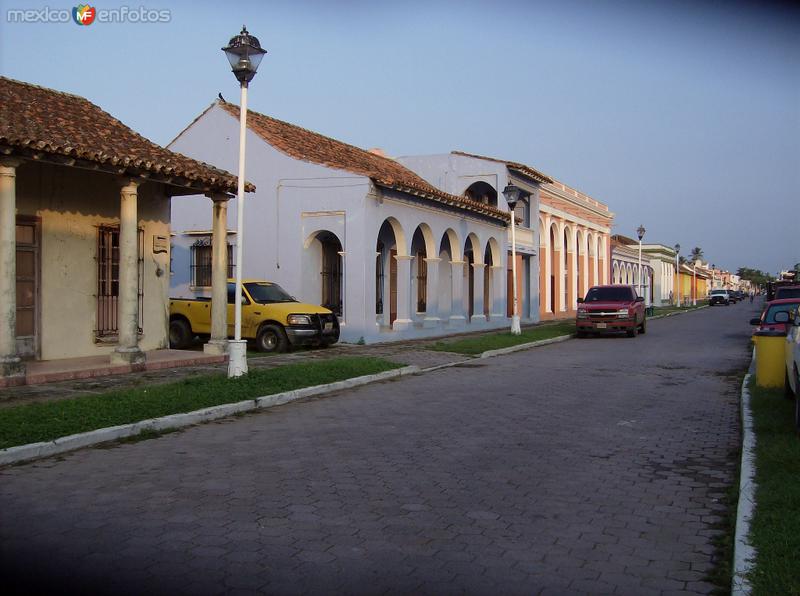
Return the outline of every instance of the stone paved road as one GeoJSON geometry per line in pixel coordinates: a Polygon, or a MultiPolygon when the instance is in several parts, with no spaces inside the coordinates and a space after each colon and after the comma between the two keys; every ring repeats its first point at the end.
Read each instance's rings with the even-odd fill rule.
{"type": "Polygon", "coordinates": [[[0,569],[4,590],[125,594],[305,593],[552,594],[583,593],[651,594],[711,591],[704,579],[715,561],[712,539],[724,507],[719,500],[734,479],[739,433],[736,379],[729,374],[746,368],[749,303],[652,321],[646,336],[576,340],[347,392],[145,440],[0,470],[0,569]]]}

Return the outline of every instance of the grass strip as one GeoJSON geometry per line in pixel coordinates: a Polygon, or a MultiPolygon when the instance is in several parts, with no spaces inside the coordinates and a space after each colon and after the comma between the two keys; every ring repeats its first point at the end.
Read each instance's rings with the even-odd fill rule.
{"type": "Polygon", "coordinates": [[[500,349],[517,345],[575,333],[575,320],[541,324],[523,329],[521,335],[513,335],[508,331],[499,332],[461,339],[440,341],[432,345],[429,349],[470,355],[476,355],[488,350],[500,349]]]}
{"type": "Polygon", "coordinates": [[[800,595],[800,517],[800,440],[794,432],[794,401],[784,398],[782,389],[771,390],[757,387],[751,379],[750,390],[756,440],[756,505],[751,527],[751,540],[757,553],[754,569],[750,576],[754,595],[792,594],[800,595]]]}
{"type": "Polygon", "coordinates": [[[247,376],[229,380],[224,374],[202,375],[170,383],[113,391],[98,395],[88,395],[66,400],[22,405],[0,409],[0,448],[50,440],[69,435],[178,413],[182,413],[296,389],[339,381],[398,368],[402,365],[371,357],[344,357],[327,360],[286,365],[266,370],[251,370],[247,376]]]}

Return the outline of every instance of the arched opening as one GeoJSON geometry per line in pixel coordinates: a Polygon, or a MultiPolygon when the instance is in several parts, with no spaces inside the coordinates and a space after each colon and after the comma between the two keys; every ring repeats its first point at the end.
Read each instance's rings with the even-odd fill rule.
{"type": "Polygon", "coordinates": [[[497,198],[497,191],[492,186],[487,183],[482,181],[478,181],[469,186],[464,193],[465,198],[481,203],[495,207],[498,205],[497,198]]]}
{"type": "Polygon", "coordinates": [[[494,302],[498,297],[500,289],[495,278],[495,272],[502,263],[499,242],[494,238],[490,238],[486,245],[484,253],[484,313],[488,320],[494,308],[494,302]]]}
{"type": "Polygon", "coordinates": [[[576,248],[575,252],[576,258],[575,286],[576,290],[576,295],[579,297],[583,297],[585,293],[583,286],[585,282],[585,273],[584,259],[586,254],[584,236],[579,229],[576,233],[576,248]]]}
{"type": "Polygon", "coordinates": [[[411,251],[412,260],[411,269],[412,289],[413,305],[417,314],[426,312],[428,303],[428,265],[426,259],[433,256],[433,241],[430,229],[426,224],[420,224],[416,229],[412,238],[411,251]]]}
{"type": "Polygon", "coordinates": [[[618,263],[616,261],[613,263],[612,270],[612,282],[613,284],[617,284],[621,283],[620,280],[620,271],[618,263]]]}
{"type": "Polygon", "coordinates": [[[467,311],[470,321],[475,313],[475,303],[476,299],[475,292],[475,263],[481,263],[483,254],[480,250],[477,238],[474,234],[470,234],[465,241],[464,250],[464,262],[465,294],[467,297],[467,311]]]}
{"type": "Polygon", "coordinates": [[[378,234],[376,249],[376,315],[381,317],[380,322],[384,325],[392,325],[397,318],[398,306],[398,280],[397,255],[405,255],[405,240],[400,226],[392,217],[383,222],[378,234]]]}
{"type": "Polygon", "coordinates": [[[439,282],[438,286],[439,296],[439,309],[440,317],[444,319],[447,318],[460,315],[460,307],[454,304],[453,295],[453,262],[460,260],[459,245],[457,236],[453,230],[449,229],[442,236],[439,246],[438,256],[440,260],[438,264],[439,268],[439,282]]]}
{"type": "Polygon", "coordinates": [[[343,271],[342,246],[338,237],[330,231],[323,230],[314,233],[306,241],[303,257],[302,280],[303,295],[304,299],[314,303],[318,303],[334,312],[341,318],[343,313],[343,271]]]}
{"type": "Polygon", "coordinates": [[[560,271],[557,244],[557,228],[553,224],[550,229],[550,264],[551,268],[550,279],[550,310],[553,315],[558,311],[557,305],[558,287],[557,281],[560,275],[560,271]]]}

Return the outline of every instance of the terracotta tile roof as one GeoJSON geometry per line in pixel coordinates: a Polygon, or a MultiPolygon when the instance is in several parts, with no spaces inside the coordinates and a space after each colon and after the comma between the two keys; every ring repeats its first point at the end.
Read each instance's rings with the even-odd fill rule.
{"type": "MultiPolygon", "coordinates": [[[[441,191],[396,161],[285,122],[248,110],[247,126],[276,149],[296,159],[350,172],[368,177],[380,186],[419,196],[454,207],[471,211],[508,223],[510,219],[509,213],[485,204],[441,191]]],[[[239,106],[223,101],[216,101],[222,108],[238,120],[240,112],[239,106]]]]}
{"type": "Polygon", "coordinates": [[[518,172],[540,183],[552,183],[555,181],[545,174],[524,164],[516,162],[494,158],[458,151],[452,151],[451,154],[475,158],[504,164],[510,169],[518,172]]]}
{"type": "MultiPolygon", "coordinates": [[[[237,178],[229,173],[161,147],[138,134],[86,99],[78,96],[6,78],[0,76],[0,155],[38,156],[56,160],[67,165],[76,163],[125,175],[146,175],[155,181],[205,192],[237,192],[237,178]]],[[[248,184],[247,191],[256,190],[252,184],[248,184]]]]}

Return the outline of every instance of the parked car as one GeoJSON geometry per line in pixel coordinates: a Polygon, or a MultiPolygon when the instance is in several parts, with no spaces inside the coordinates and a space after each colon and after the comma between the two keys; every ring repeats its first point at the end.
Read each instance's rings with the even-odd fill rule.
{"type": "Polygon", "coordinates": [[[629,337],[635,337],[638,332],[646,333],[646,318],[644,298],[638,296],[632,286],[622,285],[592,286],[588,291],[585,298],[579,298],[576,319],[576,332],[579,337],[584,337],[590,333],[604,333],[625,331],[629,337]]]}
{"type": "Polygon", "coordinates": [[[792,285],[788,286],[780,286],[775,289],[775,300],[781,299],[796,298],[800,298],[800,285],[792,285]]]}
{"type": "Polygon", "coordinates": [[[787,332],[785,350],[785,391],[788,398],[794,396],[795,402],[795,423],[796,431],[800,434],[800,312],[796,310],[788,314],[790,322],[787,332]]]}
{"type": "Polygon", "coordinates": [[[731,303],[732,299],[731,295],[728,290],[722,289],[716,289],[711,292],[709,299],[709,305],[712,306],[719,304],[729,305],[731,303]]]}
{"type": "Polygon", "coordinates": [[[775,331],[787,332],[790,326],[788,315],[783,317],[777,313],[788,313],[797,309],[800,304],[800,298],[788,299],[774,300],[766,304],[759,318],[750,319],[750,324],[758,327],[753,331],[764,331],[768,330],[775,331]]]}
{"type": "MultiPolygon", "coordinates": [[[[340,329],[336,315],[328,309],[321,306],[300,303],[277,284],[261,280],[245,280],[242,285],[242,338],[254,340],[257,350],[264,352],[284,352],[291,346],[310,345],[328,346],[338,341],[340,329]]],[[[174,299],[170,299],[170,320],[169,331],[170,347],[181,349],[187,347],[195,336],[209,336],[211,331],[211,302],[209,298],[174,299]]],[[[235,283],[228,279],[228,335],[233,337],[235,283]]]]}

